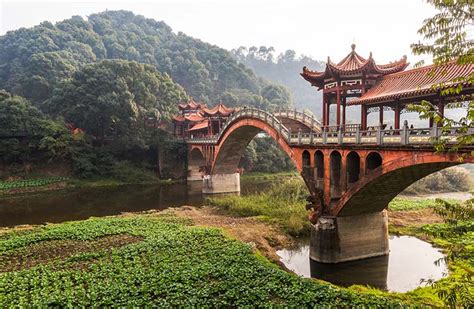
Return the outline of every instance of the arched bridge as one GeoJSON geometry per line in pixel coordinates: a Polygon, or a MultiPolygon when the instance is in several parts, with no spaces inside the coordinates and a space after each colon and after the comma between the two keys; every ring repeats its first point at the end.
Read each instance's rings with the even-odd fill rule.
{"type": "MultiPolygon", "coordinates": [[[[351,125],[336,128],[322,126],[312,117],[296,111],[272,113],[253,108],[243,108],[231,115],[217,135],[211,137],[188,139],[189,151],[189,180],[203,179],[203,193],[239,192],[240,188],[238,165],[248,143],[258,134],[263,132],[274,139],[292,160],[308,186],[312,211],[311,216],[315,229],[311,242],[319,242],[313,246],[311,257],[322,262],[339,262],[388,253],[386,214],[384,210],[392,199],[412,183],[438,170],[461,163],[458,153],[434,153],[433,143],[443,138],[447,143],[454,142],[459,135],[455,128],[450,132],[443,132],[437,127],[418,129],[409,128],[406,123],[399,129],[384,129],[380,126],[369,130],[361,130],[361,126],[351,125]],[[322,250],[327,245],[333,249],[322,250]]],[[[460,152],[470,152],[472,147],[466,147],[460,152]]],[[[474,162],[468,156],[463,162],[474,162]]]]}

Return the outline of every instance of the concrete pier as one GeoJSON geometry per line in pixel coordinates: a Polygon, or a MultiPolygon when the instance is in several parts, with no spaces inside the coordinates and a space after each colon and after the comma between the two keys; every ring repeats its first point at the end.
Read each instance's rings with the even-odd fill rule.
{"type": "Polygon", "coordinates": [[[205,194],[230,193],[240,192],[240,173],[234,173],[232,174],[222,174],[208,175],[204,176],[203,181],[203,187],[202,192],[205,194]]]}
{"type": "Polygon", "coordinates": [[[200,181],[204,180],[203,179],[203,173],[198,169],[200,168],[195,168],[191,169],[191,167],[188,171],[187,178],[187,182],[200,181]]]}
{"type": "Polygon", "coordinates": [[[310,258],[315,261],[322,263],[338,263],[357,260],[371,257],[387,255],[389,253],[388,238],[388,220],[386,210],[381,212],[365,214],[356,216],[336,217],[323,216],[318,219],[318,222],[311,227],[310,253],[310,258]]]}

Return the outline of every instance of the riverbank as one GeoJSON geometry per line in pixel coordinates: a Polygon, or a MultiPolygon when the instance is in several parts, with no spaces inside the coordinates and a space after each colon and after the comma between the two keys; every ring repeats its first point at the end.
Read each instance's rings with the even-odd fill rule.
{"type": "MultiPolygon", "coordinates": [[[[96,285],[103,283],[101,278],[125,264],[131,272],[138,271],[138,266],[130,267],[129,263],[138,263],[143,266],[142,272],[121,277],[114,276],[107,284],[116,285],[116,289],[124,291],[124,295],[139,293],[144,299],[136,304],[186,305],[219,305],[208,300],[194,297],[192,303],[178,303],[179,295],[172,293],[179,292],[184,299],[192,291],[198,294],[215,288],[213,278],[202,277],[204,281],[196,288],[195,277],[190,281],[178,281],[179,289],[169,281],[171,291],[160,285],[165,291],[151,299],[142,295],[142,285],[154,286],[154,281],[147,276],[141,277],[144,272],[158,272],[148,268],[155,255],[161,260],[160,251],[171,254],[176,249],[187,257],[199,256],[188,269],[181,268],[175,273],[173,257],[167,256],[160,266],[162,271],[167,271],[166,278],[158,276],[156,280],[170,280],[175,277],[183,278],[185,272],[193,274],[195,269],[202,270],[215,261],[206,256],[218,251],[222,260],[229,259],[237,263],[231,267],[247,269],[251,259],[257,259],[261,264],[253,265],[251,269],[270,266],[276,269],[275,264],[286,270],[275,251],[289,246],[300,237],[306,235],[307,213],[304,209],[306,189],[300,180],[290,177],[264,191],[239,197],[225,196],[211,199],[205,203],[215,206],[169,208],[163,211],[147,211],[143,213],[125,213],[119,216],[64,223],[0,229],[0,270],[0,287],[3,275],[18,283],[28,300],[37,299],[37,304],[44,304],[38,295],[58,294],[51,290],[43,291],[25,283],[25,277],[32,277],[61,282],[56,288],[65,290],[76,298],[87,292],[101,293],[99,303],[106,298],[112,304],[110,296],[117,292],[108,288],[101,289],[95,286],[85,291],[83,287],[76,287],[72,278],[78,276],[82,283],[96,285]],[[197,237],[183,230],[194,228],[217,231],[205,236],[212,238],[215,232],[221,235],[202,249],[198,243],[191,243],[197,237]],[[235,260],[235,250],[221,252],[221,242],[234,241],[249,248],[249,253],[235,260]],[[134,248],[148,238],[159,243],[152,255],[147,247],[134,248]],[[181,226],[166,233],[156,231],[158,227],[152,227],[153,233],[147,235],[150,225],[158,224],[162,229],[169,230],[168,224],[181,226]],[[115,279],[130,282],[131,291],[120,283],[116,284],[115,279]],[[160,304],[156,297],[165,299],[171,294],[172,301],[160,304]],[[97,271],[97,266],[101,271],[87,276],[80,272],[97,271]],[[190,245],[193,251],[174,247],[190,245]],[[13,275],[12,270],[18,271],[19,275],[13,275]],[[170,247],[162,247],[162,243],[167,243],[170,247]],[[71,228],[73,224],[78,232],[71,228]],[[80,231],[86,234],[79,236],[80,231]]],[[[321,281],[299,278],[287,271],[287,275],[298,278],[273,277],[264,271],[267,281],[253,273],[247,279],[265,283],[261,288],[266,291],[276,285],[285,295],[284,299],[273,299],[271,294],[253,295],[263,299],[261,305],[322,305],[333,300],[342,307],[352,303],[367,306],[401,302],[443,306],[442,300],[437,296],[438,290],[431,287],[423,287],[407,293],[389,293],[361,286],[353,286],[348,289],[335,287],[321,281]],[[321,285],[332,287],[324,299],[309,300],[305,298],[303,289],[292,290],[294,285],[304,285],[310,292],[321,285]]],[[[391,203],[389,213],[391,234],[413,235],[446,248],[452,243],[469,243],[469,238],[433,237],[429,232],[444,226],[443,217],[433,211],[434,201],[397,199],[391,203]]],[[[123,189],[100,193],[104,209],[94,202],[89,205],[100,217],[117,211],[110,208],[121,209],[122,202],[114,207],[114,199],[122,201],[126,200],[142,206],[142,210],[156,208],[155,201],[167,201],[168,197],[162,195],[161,189],[166,192],[176,184],[159,189],[155,186],[130,188],[126,193],[123,189]],[[137,195],[144,199],[136,200],[137,195]]],[[[449,261],[450,277],[439,282],[445,286],[457,286],[473,267],[465,264],[472,251],[472,245],[466,254],[449,261]]],[[[220,288],[216,295],[244,292],[226,286],[222,281],[241,282],[246,274],[233,272],[225,279],[219,279],[215,282],[220,288]]],[[[91,299],[81,299],[76,303],[66,299],[58,304],[91,304],[91,299]]],[[[184,196],[185,185],[180,185],[169,194],[184,196]]],[[[77,208],[77,219],[83,218],[84,208],[77,208]]],[[[87,198],[78,200],[88,203],[94,199],[88,192],[87,198]]],[[[13,286],[9,286],[8,295],[17,295],[13,286]]],[[[244,291],[256,288],[247,282],[244,291]]],[[[250,304],[250,300],[244,295],[242,304],[250,304]]],[[[190,205],[185,201],[174,201],[180,205],[190,205]]],[[[32,209],[38,208],[39,200],[32,209]]],[[[218,268],[227,266],[219,263],[218,268]]],[[[117,302],[124,305],[133,303],[117,302]]]]}
{"type": "Polygon", "coordinates": [[[63,190],[70,190],[84,188],[89,188],[108,187],[130,185],[162,185],[171,184],[177,182],[176,180],[167,179],[151,178],[144,181],[129,181],[111,178],[80,179],[76,178],[60,177],[64,179],[48,183],[47,182],[41,185],[36,185],[35,183],[44,181],[50,179],[47,177],[38,177],[36,178],[15,180],[0,182],[0,184],[8,184],[10,188],[0,188],[0,198],[12,196],[63,190]],[[34,185],[29,185],[28,183],[32,183],[34,185]]]}

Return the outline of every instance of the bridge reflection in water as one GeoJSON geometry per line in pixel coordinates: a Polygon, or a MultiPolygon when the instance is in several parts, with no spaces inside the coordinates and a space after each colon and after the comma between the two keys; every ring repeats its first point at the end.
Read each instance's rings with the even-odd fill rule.
{"type": "Polygon", "coordinates": [[[447,266],[443,259],[444,256],[441,251],[430,244],[413,237],[405,236],[397,237],[392,235],[389,240],[390,246],[390,254],[388,255],[334,264],[320,263],[308,258],[309,246],[309,240],[303,240],[296,247],[277,251],[284,265],[289,269],[301,276],[315,278],[327,281],[340,286],[366,285],[385,290],[396,292],[406,292],[423,285],[421,279],[440,280],[448,271],[447,266]]]}

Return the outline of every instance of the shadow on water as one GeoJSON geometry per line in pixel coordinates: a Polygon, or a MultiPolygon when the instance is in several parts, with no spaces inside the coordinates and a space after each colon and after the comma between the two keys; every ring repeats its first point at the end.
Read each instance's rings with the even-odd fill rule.
{"type": "Polygon", "coordinates": [[[350,286],[355,284],[372,286],[380,289],[397,292],[406,292],[423,285],[422,279],[440,280],[448,271],[441,251],[430,244],[414,237],[404,236],[391,236],[389,240],[390,250],[390,255],[336,264],[329,264],[319,263],[309,259],[309,240],[303,240],[296,247],[277,251],[286,267],[301,276],[321,279],[342,286],[350,286]]]}
{"type": "MultiPolygon", "coordinates": [[[[0,198],[0,226],[6,227],[25,224],[41,224],[47,222],[57,223],[66,221],[86,219],[92,216],[98,217],[119,214],[123,212],[136,212],[154,209],[162,209],[186,205],[195,206],[201,206],[204,202],[204,198],[201,192],[202,188],[202,182],[191,182],[187,184],[153,185],[130,185],[107,187],[85,188],[57,191],[0,198]]],[[[242,194],[248,194],[269,186],[270,181],[242,183],[242,194]]]]}

